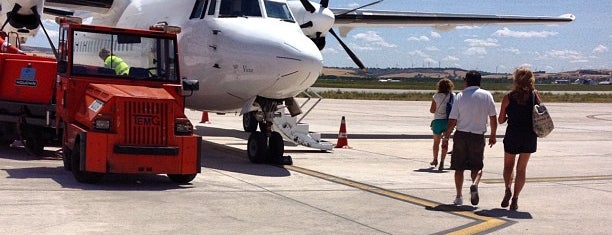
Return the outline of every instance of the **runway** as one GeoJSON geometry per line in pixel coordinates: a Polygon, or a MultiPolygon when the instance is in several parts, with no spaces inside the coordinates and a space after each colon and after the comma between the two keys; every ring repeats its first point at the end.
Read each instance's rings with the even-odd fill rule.
{"type": "MultiPolygon", "coordinates": [[[[612,161],[610,147],[612,143],[612,111],[606,109],[610,104],[581,104],[547,103],[557,128],[550,136],[539,140],[538,152],[533,155],[527,169],[528,181],[519,199],[519,211],[513,212],[499,207],[504,192],[502,183],[503,151],[502,141],[505,125],[499,127],[497,145],[485,150],[485,165],[478,206],[469,206],[469,199],[463,198],[467,205],[456,207],[450,205],[454,196],[453,172],[446,170],[440,172],[429,167],[431,151],[429,102],[336,100],[324,100],[304,121],[330,142],[336,142],[341,117],[345,115],[349,149],[336,149],[329,153],[298,146],[286,146],[286,154],[293,157],[293,166],[254,165],[248,162],[245,151],[247,134],[241,131],[241,117],[233,114],[221,115],[210,114],[210,123],[197,124],[197,132],[204,136],[202,173],[190,185],[180,186],[170,183],[164,176],[107,176],[99,185],[83,185],[75,182],[70,173],[61,169],[61,160],[52,160],[54,148],[47,148],[46,159],[29,156],[20,148],[0,148],[0,234],[112,233],[153,234],[169,233],[200,234],[451,234],[493,233],[498,234],[608,234],[612,230],[607,222],[612,206],[612,161]]],[[[194,123],[199,123],[201,112],[189,111],[188,115],[194,123]]]]}

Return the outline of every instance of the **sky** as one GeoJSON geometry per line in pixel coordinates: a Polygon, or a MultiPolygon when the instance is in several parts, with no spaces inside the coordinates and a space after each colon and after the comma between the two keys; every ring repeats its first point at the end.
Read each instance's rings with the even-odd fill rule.
{"type": "MultiPolygon", "coordinates": [[[[576,20],[571,23],[558,25],[496,26],[460,27],[445,33],[428,27],[400,27],[355,28],[343,40],[368,68],[453,67],[503,73],[511,73],[516,67],[527,66],[537,71],[558,72],[582,69],[612,69],[612,17],[609,13],[612,9],[612,1],[606,0],[463,0],[386,0],[381,3],[365,8],[368,9],[422,12],[462,13],[541,16],[557,16],[569,13],[576,16],[576,20]]],[[[322,52],[325,67],[357,67],[330,34],[326,46],[322,52]]],[[[352,8],[369,3],[375,0],[330,0],[329,7],[340,8],[352,8]]],[[[37,37],[31,39],[27,44],[48,44],[40,32],[37,37]]],[[[46,21],[45,26],[53,29],[53,23],[46,21]]]]}
{"type": "MultiPolygon", "coordinates": [[[[367,67],[386,68],[391,67],[455,67],[492,72],[511,72],[518,66],[528,66],[535,70],[551,72],[570,71],[580,69],[612,69],[612,0],[544,0],[540,1],[528,0],[387,0],[365,9],[429,12],[546,16],[557,16],[568,13],[575,15],[577,19],[571,23],[558,25],[500,26],[462,27],[444,33],[428,27],[379,28],[354,28],[343,41],[352,49],[367,67]]],[[[324,66],[343,67],[356,67],[332,36],[327,38],[327,45],[323,52],[324,66]]],[[[330,7],[349,8],[373,2],[373,0],[330,0],[330,7]]]]}

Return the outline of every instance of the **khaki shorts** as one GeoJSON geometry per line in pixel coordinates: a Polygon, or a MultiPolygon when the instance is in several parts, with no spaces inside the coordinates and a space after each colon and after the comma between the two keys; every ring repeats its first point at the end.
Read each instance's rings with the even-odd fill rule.
{"type": "Polygon", "coordinates": [[[451,164],[450,169],[455,170],[481,170],[484,166],[483,162],[485,143],[485,139],[484,134],[477,134],[466,132],[456,131],[453,137],[453,148],[451,158],[451,164]]]}

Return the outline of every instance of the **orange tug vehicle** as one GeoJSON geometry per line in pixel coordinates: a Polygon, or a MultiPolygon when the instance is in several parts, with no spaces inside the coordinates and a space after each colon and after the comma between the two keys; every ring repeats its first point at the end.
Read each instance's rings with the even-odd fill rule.
{"type": "Polygon", "coordinates": [[[193,133],[193,126],[184,113],[186,96],[199,89],[197,81],[179,78],[177,34],[181,29],[162,23],[152,26],[150,30],[125,29],[100,26],[84,25],[72,18],[57,18],[60,25],[58,49],[53,51],[57,60],[31,55],[22,55],[15,49],[0,54],[2,79],[0,102],[14,105],[15,111],[0,116],[19,117],[13,123],[19,138],[23,139],[28,152],[41,152],[44,145],[52,141],[54,133],[61,136],[64,169],[72,171],[77,181],[85,183],[97,183],[106,173],[167,174],[170,180],[179,183],[189,183],[200,172],[201,160],[201,137],[193,133]]]}

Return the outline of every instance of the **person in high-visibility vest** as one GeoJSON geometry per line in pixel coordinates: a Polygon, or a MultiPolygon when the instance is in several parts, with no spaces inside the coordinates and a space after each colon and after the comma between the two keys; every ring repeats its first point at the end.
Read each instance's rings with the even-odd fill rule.
{"type": "Polygon", "coordinates": [[[99,54],[100,58],[104,61],[104,66],[107,68],[113,69],[117,75],[128,75],[130,67],[127,63],[123,61],[123,59],[115,55],[111,54],[111,52],[104,48],[100,50],[99,54]]]}

